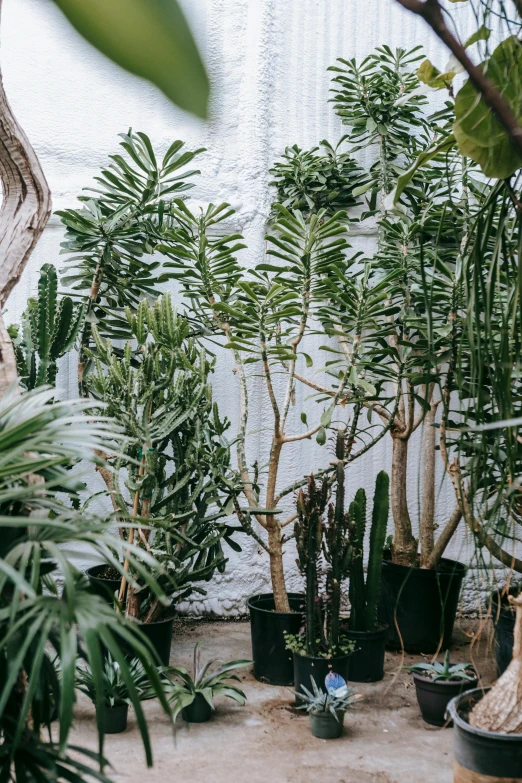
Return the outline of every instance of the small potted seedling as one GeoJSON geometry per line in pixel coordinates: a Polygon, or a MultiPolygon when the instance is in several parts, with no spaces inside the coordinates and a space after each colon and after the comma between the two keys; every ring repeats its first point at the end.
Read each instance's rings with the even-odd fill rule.
{"type": "Polygon", "coordinates": [[[166,686],[166,690],[173,707],[173,715],[174,721],[181,711],[184,720],[190,723],[201,723],[209,720],[214,709],[214,697],[221,695],[232,699],[242,706],[246,700],[244,692],[229,680],[239,681],[239,676],[230,672],[251,665],[253,661],[247,660],[238,660],[223,664],[212,670],[214,661],[210,661],[201,666],[200,644],[196,643],[194,651],[193,674],[182,667],[170,667],[164,670],[171,682],[166,686]]]}
{"type": "Polygon", "coordinates": [[[415,685],[417,698],[423,719],[431,725],[442,726],[446,723],[445,716],[448,704],[454,697],[468,690],[476,688],[478,680],[477,674],[470,663],[450,664],[449,650],[447,649],[443,663],[436,661],[432,663],[420,662],[404,668],[412,672],[415,685]]]}
{"type": "Polygon", "coordinates": [[[330,672],[325,678],[326,692],[319,688],[313,678],[311,678],[312,692],[302,685],[298,701],[303,702],[297,709],[309,712],[311,732],[313,736],[322,739],[335,739],[341,737],[343,730],[345,712],[353,707],[356,701],[362,697],[354,692],[340,675],[330,672]]]}
{"type": "MultiPolygon", "coordinates": [[[[123,732],[127,728],[128,711],[131,701],[127,684],[122,676],[119,664],[108,654],[105,660],[102,677],[103,691],[103,705],[98,703],[95,681],[91,668],[87,665],[78,667],[76,677],[76,687],[91,699],[96,708],[97,714],[101,712],[103,729],[105,734],[115,734],[123,732]]],[[[148,699],[153,697],[149,678],[144,668],[138,659],[133,659],[128,666],[130,675],[140,701],[148,699]]]]}

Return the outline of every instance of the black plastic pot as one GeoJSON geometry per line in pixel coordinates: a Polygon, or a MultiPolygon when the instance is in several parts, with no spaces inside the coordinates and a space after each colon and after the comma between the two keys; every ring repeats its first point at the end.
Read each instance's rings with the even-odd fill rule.
{"type": "Polygon", "coordinates": [[[104,733],[109,734],[116,734],[121,733],[126,730],[127,726],[129,704],[125,704],[112,707],[105,707],[103,714],[103,719],[104,733]]]}
{"type": "Polygon", "coordinates": [[[468,716],[475,703],[480,700],[489,689],[474,689],[454,698],[447,707],[454,724],[455,781],[482,781],[484,776],[493,783],[499,783],[504,780],[513,783],[522,780],[522,734],[502,734],[477,729],[469,724],[468,716]]]}
{"type": "Polygon", "coordinates": [[[477,688],[477,677],[472,681],[456,681],[452,682],[440,681],[434,681],[415,672],[412,672],[416,691],[417,699],[424,721],[431,725],[439,726],[450,725],[446,718],[446,714],[449,702],[455,697],[466,691],[477,688]]]}
{"type": "Polygon", "coordinates": [[[298,634],[303,622],[304,597],[299,594],[289,594],[289,600],[292,613],[275,612],[273,593],[253,595],[247,602],[250,613],[253,667],[254,676],[259,681],[274,685],[292,685],[294,675],[292,653],[286,649],[284,632],[291,634],[298,634]]]}
{"type": "Polygon", "coordinates": [[[325,678],[331,672],[337,673],[347,681],[350,679],[350,668],[351,654],[331,658],[305,656],[294,652],[293,657],[294,678],[296,697],[295,696],[296,706],[303,702],[297,694],[302,693],[302,685],[309,691],[313,692],[313,688],[311,678],[313,678],[317,686],[323,690],[325,689],[325,678]]]}
{"type": "Polygon", "coordinates": [[[150,641],[163,665],[168,666],[170,658],[170,652],[173,633],[174,616],[167,619],[152,623],[138,625],[140,632],[150,641]]]}
{"type": "Polygon", "coordinates": [[[349,672],[349,680],[355,682],[376,682],[382,680],[384,676],[384,670],[385,650],[389,627],[385,625],[374,631],[357,631],[347,630],[343,631],[343,637],[355,642],[355,648],[350,657],[349,672]]]}
{"type": "Polygon", "coordinates": [[[340,737],[343,732],[344,712],[337,712],[337,719],[329,712],[321,712],[319,713],[310,713],[310,722],[311,732],[313,736],[322,739],[335,739],[340,737]]]}
{"type": "Polygon", "coordinates": [[[201,723],[206,722],[211,718],[212,709],[210,705],[201,693],[196,693],[194,701],[189,706],[182,708],[182,716],[185,721],[193,723],[201,723]]]}
{"type": "Polygon", "coordinates": [[[450,647],[454,623],[459,601],[462,582],[467,570],[464,564],[448,559],[442,559],[437,570],[424,569],[397,565],[387,561],[383,561],[381,599],[379,609],[379,620],[390,627],[387,646],[392,649],[404,649],[410,653],[433,653],[440,647],[445,650],[450,647]]]}
{"type": "Polygon", "coordinates": [[[492,598],[492,616],[495,627],[495,654],[498,673],[499,677],[506,669],[511,661],[514,641],[515,611],[514,607],[501,603],[499,608],[498,594],[494,594],[492,598]]]}
{"type": "Polygon", "coordinates": [[[121,582],[121,577],[114,579],[101,578],[100,575],[108,567],[105,563],[88,568],[86,572],[90,584],[94,592],[107,600],[111,604],[114,602],[115,592],[119,590],[121,582]]]}

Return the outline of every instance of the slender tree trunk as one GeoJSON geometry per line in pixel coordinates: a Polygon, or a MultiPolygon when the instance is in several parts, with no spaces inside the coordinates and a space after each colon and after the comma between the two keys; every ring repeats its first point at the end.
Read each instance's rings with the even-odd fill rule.
{"type": "Polygon", "coordinates": [[[272,587],[274,598],[275,610],[279,612],[291,612],[285,582],[283,562],[283,545],[281,531],[277,524],[268,528],[268,542],[270,553],[270,570],[272,587]]]}
{"type": "MultiPolygon", "coordinates": [[[[36,155],[26,136],[11,110],[4,88],[2,74],[0,69],[0,177],[3,199],[0,211],[0,310],[4,307],[9,294],[18,281],[37,242],[48,220],[51,209],[50,191],[36,155]]],[[[8,386],[17,380],[16,362],[12,345],[0,312],[0,360],[4,366],[0,376],[0,397],[8,386]]],[[[0,0],[0,15],[2,8],[2,0],[0,0]]]]}
{"type": "Polygon", "coordinates": [[[420,567],[430,567],[430,559],[435,545],[435,460],[436,430],[434,426],[436,410],[436,405],[431,404],[425,416],[423,424],[423,447],[422,456],[423,478],[421,514],[420,523],[420,567]]]}
{"type": "Polygon", "coordinates": [[[409,515],[407,497],[408,440],[393,435],[392,469],[391,482],[391,504],[395,530],[392,552],[393,563],[410,566],[416,564],[418,542],[413,536],[411,520],[409,515]]]}

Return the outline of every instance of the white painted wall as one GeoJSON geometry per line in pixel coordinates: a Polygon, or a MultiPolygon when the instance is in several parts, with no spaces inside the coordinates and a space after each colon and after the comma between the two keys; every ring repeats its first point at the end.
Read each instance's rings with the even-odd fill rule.
{"type": "MultiPolygon", "coordinates": [[[[409,48],[422,42],[428,57],[443,65],[448,56],[423,23],[397,6],[396,0],[184,0],[184,5],[203,52],[214,87],[211,120],[205,125],[173,107],[155,88],[121,71],[89,46],[71,28],[49,0],[4,0],[1,53],[5,82],[10,102],[39,155],[51,187],[55,210],[75,205],[76,195],[87,185],[117,146],[117,134],[131,127],[149,134],[155,146],[164,151],[175,137],[184,139],[189,147],[205,146],[209,151],[199,160],[203,173],[194,196],[201,201],[228,201],[238,210],[237,223],[248,244],[242,262],[252,266],[263,257],[265,224],[271,199],[268,169],[289,143],[309,147],[326,138],[335,143],[343,130],[328,101],[329,77],[326,69],[338,57],[361,59],[379,44],[409,48]]],[[[232,555],[226,575],[216,577],[205,600],[193,602],[191,611],[233,614],[243,609],[246,596],[267,588],[267,560],[252,541],[245,538],[243,554],[232,555]]],[[[63,232],[58,219],[53,217],[8,305],[7,322],[16,320],[36,286],[39,266],[47,262],[59,264],[59,245],[63,232]]],[[[325,463],[329,454],[312,442],[289,447],[281,467],[281,485],[325,463]]],[[[362,485],[371,493],[376,473],[390,464],[390,441],[386,439],[348,472],[349,495],[362,485]]],[[[267,401],[258,387],[252,396],[252,416],[249,460],[266,457],[269,433],[261,428],[270,417],[267,401]]],[[[216,396],[221,412],[236,422],[238,399],[230,361],[225,356],[215,377],[216,396]]],[[[452,492],[444,482],[439,488],[437,520],[443,524],[453,506],[452,492]]],[[[75,394],[75,366],[64,363],[58,381],[66,394],[75,394]]],[[[416,512],[418,451],[415,443],[411,457],[410,494],[412,510],[416,512]]],[[[452,547],[451,555],[464,558],[470,550],[463,530],[452,547]]],[[[355,248],[368,248],[374,237],[365,234],[351,237],[355,248]]],[[[476,593],[468,588],[467,603],[472,607],[476,593]]],[[[290,590],[299,586],[294,573],[289,578],[290,590]]],[[[92,490],[101,488],[97,476],[92,477],[92,490]]],[[[299,427],[299,400],[293,425],[299,427]]],[[[80,563],[88,562],[88,554],[79,553],[80,563]]],[[[289,549],[288,562],[290,569],[295,557],[289,549]]],[[[465,13],[457,4],[453,12],[465,13]]]]}

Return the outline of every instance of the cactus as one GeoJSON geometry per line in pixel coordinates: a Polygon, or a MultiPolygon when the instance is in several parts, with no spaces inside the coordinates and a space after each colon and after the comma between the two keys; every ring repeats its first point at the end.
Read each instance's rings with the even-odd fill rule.
{"type": "Polygon", "coordinates": [[[323,481],[322,485],[318,487],[312,474],[308,479],[306,492],[302,490],[298,494],[297,505],[298,518],[294,528],[298,557],[296,563],[306,582],[305,631],[305,641],[307,654],[315,656],[320,642],[323,638],[323,628],[321,600],[319,594],[319,583],[318,568],[324,530],[323,517],[328,497],[328,486],[327,481],[323,481]]]}
{"type": "Polygon", "coordinates": [[[377,612],[381,588],[382,553],[385,544],[389,507],[389,477],[385,471],[380,471],[376,480],[370,535],[370,547],[367,576],[365,584],[363,567],[364,551],[363,547],[366,522],[366,496],[364,490],[359,489],[349,509],[350,525],[350,540],[351,552],[349,597],[351,606],[350,621],[351,630],[372,631],[378,624],[377,612]]]}
{"type": "Polygon", "coordinates": [[[75,305],[69,295],[58,299],[57,286],[57,273],[54,265],[46,264],[41,269],[38,287],[38,298],[30,298],[21,319],[21,329],[17,327],[10,327],[10,334],[14,342],[19,374],[27,390],[43,385],[55,385],[57,372],[57,360],[72,349],[77,338],[85,317],[85,306],[75,305]]]}

